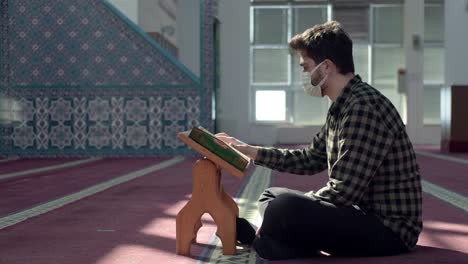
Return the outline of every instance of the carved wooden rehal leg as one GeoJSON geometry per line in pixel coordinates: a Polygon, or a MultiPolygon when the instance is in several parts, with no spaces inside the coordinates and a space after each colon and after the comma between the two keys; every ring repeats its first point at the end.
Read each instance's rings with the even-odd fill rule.
{"type": "Polygon", "coordinates": [[[201,225],[201,217],[206,211],[210,214],[218,227],[217,234],[222,243],[224,255],[236,255],[236,226],[235,222],[238,215],[239,210],[236,203],[224,190],[221,184],[221,176],[220,169],[211,160],[203,159],[196,162],[193,169],[193,183],[192,198],[177,215],[176,222],[176,254],[189,255],[191,243],[196,241],[196,235],[201,225]]]}

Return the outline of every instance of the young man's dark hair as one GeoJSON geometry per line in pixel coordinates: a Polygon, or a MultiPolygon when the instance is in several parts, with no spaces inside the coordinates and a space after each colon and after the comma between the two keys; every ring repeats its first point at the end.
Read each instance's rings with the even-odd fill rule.
{"type": "Polygon", "coordinates": [[[304,50],[308,56],[318,63],[326,59],[330,59],[335,64],[339,70],[339,73],[343,74],[355,72],[353,58],[352,41],[348,35],[343,29],[340,23],[333,21],[322,24],[318,24],[311,28],[304,31],[304,32],[293,37],[289,43],[290,48],[294,50],[304,50]]]}

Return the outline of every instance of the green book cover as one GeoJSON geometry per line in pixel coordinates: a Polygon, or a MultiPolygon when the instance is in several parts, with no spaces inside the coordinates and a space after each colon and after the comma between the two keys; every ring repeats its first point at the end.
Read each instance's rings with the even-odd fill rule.
{"type": "Polygon", "coordinates": [[[241,153],[240,152],[219,139],[207,130],[202,127],[194,127],[189,134],[189,138],[190,138],[211,152],[241,171],[244,171],[249,163],[248,157],[241,153]]]}

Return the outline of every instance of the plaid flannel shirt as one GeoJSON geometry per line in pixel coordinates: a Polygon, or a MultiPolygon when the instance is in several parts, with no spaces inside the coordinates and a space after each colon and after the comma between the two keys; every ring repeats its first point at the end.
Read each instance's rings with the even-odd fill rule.
{"type": "Polygon", "coordinates": [[[422,194],[419,170],[412,145],[407,135],[405,127],[397,111],[390,101],[377,90],[366,83],[362,82],[357,74],[344,88],[342,93],[330,107],[325,124],[307,148],[294,150],[273,148],[260,148],[255,163],[275,170],[297,174],[315,174],[328,168],[329,179],[326,186],[315,192],[311,191],[307,195],[341,206],[357,206],[367,213],[374,214],[388,227],[399,236],[410,250],[414,247],[422,228],[422,194]]]}

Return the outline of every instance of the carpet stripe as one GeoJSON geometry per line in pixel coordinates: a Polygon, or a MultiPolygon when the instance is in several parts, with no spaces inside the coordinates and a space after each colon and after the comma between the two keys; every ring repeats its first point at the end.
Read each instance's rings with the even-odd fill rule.
{"type": "Polygon", "coordinates": [[[415,153],[421,155],[429,157],[441,159],[447,161],[455,162],[457,163],[468,164],[468,160],[466,159],[449,156],[446,155],[433,153],[424,151],[416,150],[415,153]]]}
{"type": "Polygon", "coordinates": [[[432,183],[422,179],[422,183],[423,191],[443,201],[448,203],[453,206],[463,210],[463,211],[468,212],[468,197],[459,194],[432,183]]]}
{"type": "Polygon", "coordinates": [[[37,216],[71,203],[103,191],[112,187],[126,182],[140,177],[152,172],[172,166],[186,159],[180,156],[179,156],[145,168],[140,170],[129,173],[115,178],[90,187],[66,196],[62,197],[20,212],[9,215],[0,219],[0,230],[7,227],[26,220],[32,217],[37,216]]]}
{"type": "Polygon", "coordinates": [[[0,162],[1,163],[13,161],[20,159],[18,157],[14,157],[12,158],[1,159],[0,162]]]}
{"type": "MultiPolygon", "coordinates": [[[[457,193],[425,180],[422,180],[423,191],[457,208],[461,209],[466,212],[468,212],[468,198],[465,196],[457,193]]],[[[416,150],[416,154],[438,159],[446,161],[460,163],[464,164],[468,164],[468,160],[461,158],[453,157],[441,154],[438,154],[424,151],[416,150]]]]}
{"type": "Polygon", "coordinates": [[[2,180],[17,177],[26,175],[31,174],[49,171],[71,167],[96,161],[101,159],[102,158],[98,158],[94,157],[95,158],[90,158],[85,160],[81,160],[70,162],[65,163],[58,165],[49,166],[45,167],[32,169],[16,172],[11,173],[3,174],[0,175],[0,180],[2,180]]]}
{"type": "MultiPolygon", "coordinates": [[[[257,166],[245,187],[236,202],[239,207],[239,216],[245,218],[255,225],[259,226],[261,223],[261,218],[257,210],[257,199],[264,190],[270,186],[271,182],[271,170],[260,166],[257,166]]],[[[238,247],[236,256],[224,256],[222,253],[222,245],[219,239],[215,240],[216,236],[217,235],[213,234],[208,245],[216,244],[214,248],[206,258],[206,263],[242,263],[249,264],[258,263],[259,261],[257,254],[248,247],[238,247]]],[[[205,263],[200,259],[205,259],[206,250],[205,249],[197,263],[205,263]]]]}

